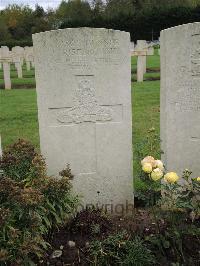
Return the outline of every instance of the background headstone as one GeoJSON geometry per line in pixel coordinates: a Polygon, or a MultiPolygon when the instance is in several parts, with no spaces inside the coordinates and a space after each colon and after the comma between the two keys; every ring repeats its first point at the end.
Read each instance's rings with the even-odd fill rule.
{"type": "MultiPolygon", "coordinates": [[[[146,40],[139,40],[137,41],[137,45],[135,49],[135,50],[142,51],[146,51],[147,53],[148,46],[146,40]]],[[[142,62],[141,64],[143,65],[143,74],[147,73],[146,72],[147,64],[147,58],[146,56],[142,56],[139,60],[143,61],[142,62]]]]}
{"type": "Polygon", "coordinates": [[[26,64],[27,71],[30,71],[31,70],[31,66],[30,53],[30,47],[26,46],[25,48],[24,46],[24,57],[26,64]]]}
{"type": "Polygon", "coordinates": [[[161,139],[162,149],[164,152],[163,158],[168,171],[177,171],[180,175],[186,168],[193,171],[194,176],[200,176],[200,170],[199,162],[200,154],[200,23],[196,23],[192,24],[187,24],[168,29],[161,32],[161,139]]]}
{"type": "Polygon", "coordinates": [[[11,89],[11,85],[10,70],[10,64],[12,60],[12,58],[8,47],[6,46],[2,46],[1,49],[1,59],[0,59],[3,64],[3,69],[4,79],[5,89],[11,89]]]}
{"type": "Polygon", "coordinates": [[[24,50],[22,47],[16,46],[12,48],[12,57],[13,61],[15,64],[15,66],[17,70],[18,78],[22,78],[23,77],[22,68],[22,58],[24,50]]]}
{"type": "Polygon", "coordinates": [[[78,194],[83,196],[83,204],[89,204],[111,204],[115,208],[122,208],[120,204],[132,203],[133,199],[132,174],[132,136],[131,81],[130,35],[125,32],[103,29],[77,28],[46,32],[33,35],[39,115],[41,152],[47,160],[49,174],[55,175],[69,163],[74,174],[73,187],[78,194]]]}

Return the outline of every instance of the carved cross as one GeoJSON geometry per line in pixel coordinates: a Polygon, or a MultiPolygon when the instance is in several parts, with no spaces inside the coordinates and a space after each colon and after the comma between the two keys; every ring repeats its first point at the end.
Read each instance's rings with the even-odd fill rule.
{"type": "Polygon", "coordinates": [[[97,127],[105,124],[106,123],[118,123],[122,121],[123,106],[121,104],[111,105],[99,105],[95,94],[95,90],[91,82],[91,76],[79,76],[79,80],[77,88],[75,94],[74,105],[70,107],[54,107],[49,109],[50,126],[58,127],[62,126],[79,127],[79,143],[77,152],[81,153],[83,158],[83,162],[87,162],[87,165],[81,165],[81,174],[95,174],[97,171],[97,153],[96,149],[97,135],[97,127]]]}

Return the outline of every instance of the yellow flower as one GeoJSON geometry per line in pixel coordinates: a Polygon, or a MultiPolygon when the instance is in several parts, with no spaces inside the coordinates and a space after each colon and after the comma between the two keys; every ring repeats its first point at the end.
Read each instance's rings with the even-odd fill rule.
{"type": "Polygon", "coordinates": [[[179,176],[174,172],[170,172],[168,173],[164,176],[164,180],[169,183],[174,183],[178,181],[179,180],[179,176]]]}
{"type": "Polygon", "coordinates": [[[164,170],[164,166],[162,161],[160,160],[155,160],[155,167],[159,168],[162,172],[164,170]]]}
{"type": "Polygon", "coordinates": [[[148,156],[144,158],[141,162],[141,164],[142,166],[147,163],[150,163],[152,167],[155,167],[155,160],[152,156],[148,156]]]}
{"type": "Polygon", "coordinates": [[[152,171],[152,165],[150,163],[147,163],[143,164],[142,170],[146,173],[151,173],[152,171]]]}
{"type": "Polygon", "coordinates": [[[197,181],[200,182],[200,177],[197,177],[197,181]]]}
{"type": "Polygon", "coordinates": [[[162,178],[163,177],[163,173],[161,169],[157,168],[153,170],[151,174],[151,176],[152,180],[156,181],[162,178]]]}

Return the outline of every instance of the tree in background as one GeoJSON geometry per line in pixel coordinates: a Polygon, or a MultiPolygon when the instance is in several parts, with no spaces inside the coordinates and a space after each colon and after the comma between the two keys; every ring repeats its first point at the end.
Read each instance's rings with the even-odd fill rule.
{"type": "Polygon", "coordinates": [[[64,1],[62,1],[56,12],[56,14],[57,18],[61,20],[61,22],[67,26],[68,25],[72,27],[81,26],[88,26],[90,23],[92,16],[91,8],[90,4],[86,1],[76,0],[69,0],[68,2],[64,1]]]}
{"type": "Polygon", "coordinates": [[[110,28],[124,30],[130,32],[132,40],[142,39],[151,40],[152,38],[158,39],[162,29],[190,22],[200,21],[200,0],[106,0],[63,0],[56,10],[51,9],[45,10],[37,4],[34,10],[28,6],[20,5],[10,5],[0,12],[0,45],[7,45],[11,47],[16,45],[20,45],[24,46],[28,44],[31,45],[32,41],[31,35],[34,33],[53,29],[71,27],[81,27],[81,26],[110,28]]]}
{"type": "Polygon", "coordinates": [[[6,37],[10,37],[14,39],[19,40],[23,38],[27,38],[30,34],[29,32],[33,22],[32,17],[32,9],[31,9],[27,6],[21,6],[17,5],[13,4],[15,5],[10,5],[5,9],[1,12],[0,19],[3,20],[10,34],[10,35],[6,37]]]}

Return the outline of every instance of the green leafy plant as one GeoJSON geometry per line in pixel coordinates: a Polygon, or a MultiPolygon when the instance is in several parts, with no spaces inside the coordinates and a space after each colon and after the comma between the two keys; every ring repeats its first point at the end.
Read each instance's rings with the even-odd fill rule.
{"type": "Polygon", "coordinates": [[[150,154],[155,158],[159,158],[161,153],[162,153],[160,149],[160,139],[158,134],[156,133],[155,128],[151,127],[147,132],[146,138],[141,142],[136,145],[135,154],[136,158],[138,162],[136,166],[135,166],[137,171],[136,184],[135,197],[144,203],[145,206],[149,206],[156,203],[160,198],[161,194],[160,193],[160,187],[158,183],[157,182],[153,182],[149,178],[149,176],[144,173],[141,168],[141,164],[140,163],[142,159],[150,154]]]}
{"type": "Polygon", "coordinates": [[[156,160],[151,156],[146,156],[141,162],[143,174],[144,178],[148,179],[148,182],[156,183],[160,186],[162,198],[157,203],[158,206],[150,205],[159,234],[155,235],[150,238],[152,243],[156,245],[160,252],[166,256],[169,251],[173,254],[174,262],[177,263],[189,265],[190,261],[194,262],[193,258],[184,255],[184,249],[185,245],[184,240],[188,235],[188,231],[190,235],[197,236],[197,241],[199,244],[199,236],[200,232],[193,222],[199,219],[199,213],[200,203],[199,199],[200,191],[200,178],[191,178],[192,171],[185,170],[181,178],[174,172],[164,173],[164,168],[163,164],[160,160],[156,160]],[[161,232],[159,224],[159,217],[165,221],[166,225],[164,232],[161,232]]]}
{"type": "Polygon", "coordinates": [[[3,171],[3,175],[0,180],[0,223],[1,227],[0,234],[0,261],[6,265],[15,262],[15,265],[31,265],[33,256],[42,257],[45,251],[49,246],[47,239],[48,234],[55,228],[64,223],[69,215],[73,212],[78,199],[71,194],[71,186],[70,179],[73,177],[69,166],[61,172],[62,176],[59,178],[48,177],[46,174],[46,167],[45,162],[41,155],[37,153],[33,146],[28,142],[24,140],[20,140],[7,149],[0,160],[0,167],[3,171]]]}
{"type": "Polygon", "coordinates": [[[199,178],[191,178],[191,176],[192,172],[186,169],[183,173],[181,182],[179,183],[173,183],[163,182],[162,185],[162,201],[161,203],[163,208],[173,211],[173,210],[177,210],[188,213],[192,221],[199,218],[200,216],[200,182],[199,178]]]}
{"type": "Polygon", "coordinates": [[[40,154],[36,151],[33,145],[29,142],[25,140],[21,139],[20,139],[11,145],[5,150],[4,150],[2,158],[0,160],[0,169],[4,171],[4,175],[9,177],[13,180],[20,181],[24,180],[23,181],[27,183],[30,179],[34,180],[34,182],[39,178],[43,178],[46,174],[46,165],[44,160],[40,154]]]}
{"type": "Polygon", "coordinates": [[[96,240],[91,243],[89,248],[90,258],[91,256],[92,265],[104,266],[113,265],[123,265],[142,266],[146,265],[146,266],[155,264],[155,258],[151,251],[146,247],[141,239],[137,237],[130,239],[129,235],[124,231],[124,232],[109,236],[105,239],[101,241],[96,240]]]}

